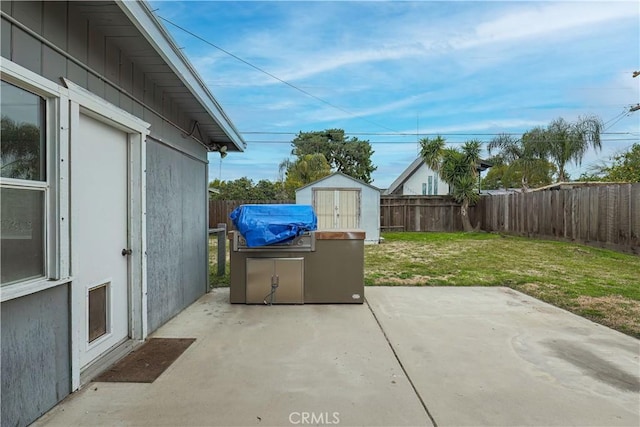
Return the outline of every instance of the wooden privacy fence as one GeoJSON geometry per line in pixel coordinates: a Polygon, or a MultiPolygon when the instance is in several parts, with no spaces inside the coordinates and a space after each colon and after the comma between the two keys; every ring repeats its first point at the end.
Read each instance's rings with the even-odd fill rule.
{"type": "Polygon", "coordinates": [[[483,230],[510,233],[532,237],[549,237],[575,241],[640,254],[640,183],[624,184],[602,185],[540,191],[483,197],[475,208],[483,230]]]}
{"type": "MultiPolygon", "coordinates": [[[[450,196],[382,196],[380,201],[381,231],[427,231],[450,232],[463,230],[462,222],[460,214],[460,205],[450,196]]],[[[472,224],[476,224],[475,208],[471,208],[470,215],[472,224]]]]}
{"type": "MultiPolygon", "coordinates": [[[[508,233],[531,237],[564,239],[629,252],[640,253],[640,183],[628,184],[597,185],[501,195],[482,196],[476,206],[470,208],[470,219],[473,226],[480,224],[480,230],[508,233]]],[[[460,205],[450,196],[382,196],[380,201],[381,231],[424,231],[451,232],[463,230],[460,214],[460,205]]],[[[226,223],[229,230],[233,228],[229,215],[240,204],[295,203],[295,201],[211,201],[209,203],[209,225],[212,229],[221,223],[226,223]]]]}
{"type": "Polygon", "coordinates": [[[225,223],[228,231],[234,229],[232,222],[229,217],[229,214],[237,207],[243,204],[295,204],[295,201],[284,201],[280,200],[262,201],[240,200],[209,200],[209,228],[216,228],[218,224],[225,223]]]}

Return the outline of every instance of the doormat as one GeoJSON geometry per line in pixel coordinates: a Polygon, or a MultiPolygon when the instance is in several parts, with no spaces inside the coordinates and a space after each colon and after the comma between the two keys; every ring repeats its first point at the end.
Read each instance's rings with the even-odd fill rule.
{"type": "Polygon", "coordinates": [[[94,379],[93,382],[120,382],[151,383],[156,379],[190,346],[195,340],[195,338],[152,338],[94,379]]]}

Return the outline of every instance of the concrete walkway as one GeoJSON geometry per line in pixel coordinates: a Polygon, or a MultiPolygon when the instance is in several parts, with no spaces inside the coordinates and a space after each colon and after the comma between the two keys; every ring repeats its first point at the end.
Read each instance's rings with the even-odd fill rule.
{"type": "Polygon", "coordinates": [[[155,333],[156,337],[197,338],[194,344],[152,384],[90,383],[34,423],[38,426],[131,425],[224,426],[321,425],[364,426],[435,425],[441,426],[478,425],[612,425],[640,426],[640,342],[506,288],[366,288],[366,305],[245,306],[228,304],[228,289],[217,290],[203,297],[155,333]]]}

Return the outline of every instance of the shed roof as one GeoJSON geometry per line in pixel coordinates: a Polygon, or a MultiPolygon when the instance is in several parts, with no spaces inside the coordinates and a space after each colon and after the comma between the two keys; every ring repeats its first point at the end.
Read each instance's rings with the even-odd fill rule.
{"type": "Polygon", "coordinates": [[[313,182],[305,185],[297,189],[296,188],[296,192],[315,185],[319,183],[337,175],[342,176],[359,184],[370,188],[378,192],[381,190],[374,186],[363,181],[359,180],[341,172],[335,172],[331,174],[313,182]]]}
{"type": "Polygon", "coordinates": [[[98,1],[74,2],[74,6],[85,16],[97,24],[102,32],[111,40],[156,84],[173,99],[177,100],[185,114],[196,123],[200,141],[212,151],[219,150],[222,145],[226,146],[228,151],[244,151],[246,144],[240,134],[190,62],[182,52],[164,26],[153,13],[145,0],[127,1],[98,1]]]}

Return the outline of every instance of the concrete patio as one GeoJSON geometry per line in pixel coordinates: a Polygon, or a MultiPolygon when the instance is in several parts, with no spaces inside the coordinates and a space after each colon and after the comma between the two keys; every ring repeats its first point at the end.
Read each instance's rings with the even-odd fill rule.
{"type": "Polygon", "coordinates": [[[246,306],[228,304],[228,289],[217,289],[203,297],[155,333],[155,337],[197,338],[194,344],[152,384],[91,383],[62,402],[33,425],[44,426],[131,425],[212,426],[335,425],[387,426],[391,425],[486,426],[523,425],[640,426],[640,341],[506,288],[397,288],[366,288],[367,305],[246,306]]]}

